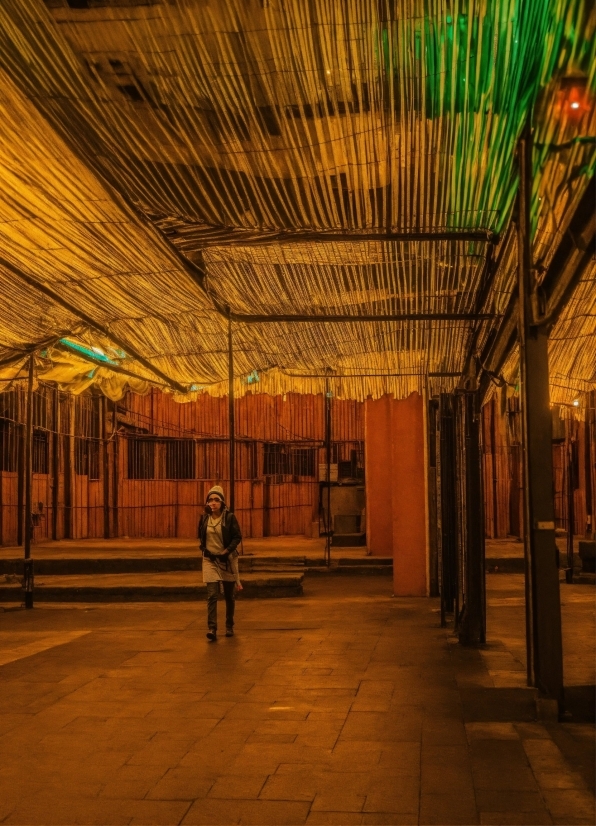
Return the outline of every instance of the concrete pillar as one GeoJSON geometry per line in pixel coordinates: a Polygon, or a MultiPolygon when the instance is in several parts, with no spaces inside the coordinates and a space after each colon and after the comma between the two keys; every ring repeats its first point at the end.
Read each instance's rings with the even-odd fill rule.
{"type": "Polygon", "coordinates": [[[425,596],[427,592],[427,533],[423,398],[414,392],[407,399],[397,400],[387,395],[377,400],[367,400],[365,406],[366,531],[368,550],[373,555],[394,557],[394,593],[398,596],[425,596]]]}
{"type": "Polygon", "coordinates": [[[426,477],[424,439],[424,412],[422,395],[413,392],[408,398],[392,401],[392,447],[391,454],[392,476],[392,515],[394,595],[399,596],[425,596],[427,592],[427,529],[426,506],[426,477]]]}

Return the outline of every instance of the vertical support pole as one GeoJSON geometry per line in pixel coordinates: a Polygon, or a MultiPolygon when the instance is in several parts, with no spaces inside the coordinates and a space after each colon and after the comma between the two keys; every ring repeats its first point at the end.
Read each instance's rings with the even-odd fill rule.
{"type": "Polygon", "coordinates": [[[58,540],[58,522],[60,475],[60,391],[54,387],[53,396],[53,424],[54,426],[52,436],[52,519],[51,532],[52,540],[58,540]]]}
{"type": "Polygon", "coordinates": [[[22,397],[20,387],[18,391],[16,414],[20,423],[16,426],[17,442],[17,546],[23,546],[24,542],[25,508],[24,496],[25,460],[26,422],[21,421],[22,411],[22,397]]]}
{"type": "Polygon", "coordinates": [[[325,560],[328,568],[331,564],[331,538],[333,531],[331,517],[331,389],[328,378],[325,381],[325,462],[327,469],[327,518],[325,546],[325,560]]]}
{"type": "Polygon", "coordinates": [[[331,410],[331,393],[329,379],[327,378],[325,384],[325,440],[326,462],[326,485],[326,538],[325,557],[327,566],[330,567],[331,556],[332,521],[331,514],[331,410]]]}
{"type": "MultiPolygon", "coordinates": [[[[0,463],[0,547],[3,543],[4,533],[4,499],[3,488],[4,484],[3,479],[3,465],[0,463]]],[[[2,442],[1,447],[6,451],[6,455],[10,456],[9,452],[11,445],[10,434],[10,430],[6,430],[1,436],[2,442]]]]}
{"type": "Polygon", "coordinates": [[[446,614],[455,612],[458,583],[458,572],[457,475],[456,425],[455,420],[454,397],[447,394],[441,394],[439,402],[440,422],[440,493],[441,525],[441,551],[439,571],[441,604],[441,626],[446,627],[446,614]]]}
{"type": "Polygon", "coordinates": [[[64,537],[68,539],[74,538],[74,471],[75,439],[74,435],[75,431],[75,397],[69,394],[67,397],[68,407],[68,431],[64,436],[64,537]]]}
{"type": "Polygon", "coordinates": [[[593,497],[592,483],[591,442],[591,421],[594,412],[590,405],[586,411],[584,449],[585,488],[585,504],[586,514],[585,537],[589,539],[592,537],[593,525],[593,505],[592,501],[593,497]]]}
{"type": "Polygon", "coordinates": [[[561,710],[563,701],[563,673],[561,619],[557,547],[555,541],[552,454],[552,423],[549,392],[548,331],[536,322],[536,294],[533,288],[530,208],[532,191],[532,139],[530,121],[519,143],[520,182],[518,208],[518,280],[519,302],[520,393],[522,422],[522,442],[524,485],[524,540],[526,580],[526,626],[528,683],[536,686],[545,697],[556,700],[561,710]]]}
{"type": "Polygon", "coordinates": [[[109,447],[108,436],[108,420],[107,397],[102,395],[101,400],[101,430],[102,462],[103,490],[103,517],[104,527],[103,531],[105,540],[110,538],[110,490],[109,467],[109,455],[108,451],[109,447]]]}
{"type": "Polygon", "coordinates": [[[566,583],[573,583],[574,547],[575,507],[574,496],[575,466],[573,441],[571,437],[572,422],[568,421],[567,426],[566,456],[567,508],[568,525],[566,546],[567,566],[565,572],[566,583]]]}
{"type": "Polygon", "coordinates": [[[32,354],[29,359],[27,392],[26,409],[24,475],[24,577],[25,603],[25,609],[33,609],[33,589],[34,583],[33,562],[31,558],[32,522],[32,479],[33,471],[32,452],[33,430],[33,390],[34,368],[34,355],[32,354]]]}
{"type": "Polygon", "coordinates": [[[234,397],[234,373],[233,350],[232,322],[230,315],[228,315],[228,383],[229,387],[228,398],[229,432],[229,473],[230,477],[229,486],[229,498],[228,502],[230,511],[234,512],[235,502],[235,420],[234,397]]]}
{"type": "Polygon", "coordinates": [[[112,518],[113,534],[115,538],[119,537],[119,449],[118,426],[118,406],[116,402],[114,406],[112,423],[113,439],[113,446],[112,455],[113,459],[112,472],[112,496],[113,520],[112,518]]]}
{"type": "Polygon", "coordinates": [[[464,428],[465,450],[464,464],[465,474],[465,557],[464,606],[460,625],[459,642],[466,645],[478,645],[486,642],[485,560],[485,541],[480,439],[480,412],[479,398],[477,392],[466,392],[464,399],[464,428]]]}
{"type": "Polygon", "coordinates": [[[440,521],[438,517],[438,506],[440,499],[438,495],[438,463],[437,436],[438,402],[435,398],[428,401],[427,425],[428,463],[428,507],[429,529],[429,597],[436,597],[440,595],[439,584],[439,533],[440,521]]]}
{"type": "Polygon", "coordinates": [[[492,479],[493,531],[492,538],[498,538],[499,534],[498,525],[498,483],[497,462],[496,430],[497,405],[494,396],[490,404],[490,424],[492,479]]]}

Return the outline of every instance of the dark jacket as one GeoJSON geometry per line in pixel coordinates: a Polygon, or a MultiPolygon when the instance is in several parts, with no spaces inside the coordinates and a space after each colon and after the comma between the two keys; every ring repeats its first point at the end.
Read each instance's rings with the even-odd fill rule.
{"type": "MultiPolygon", "coordinates": [[[[238,521],[234,514],[224,507],[221,524],[222,530],[222,539],[226,555],[230,554],[236,550],[242,538],[238,521]]],[[[203,554],[207,551],[206,544],[206,537],[207,525],[209,514],[205,513],[201,517],[198,528],[198,536],[200,544],[200,549],[203,554]]]]}

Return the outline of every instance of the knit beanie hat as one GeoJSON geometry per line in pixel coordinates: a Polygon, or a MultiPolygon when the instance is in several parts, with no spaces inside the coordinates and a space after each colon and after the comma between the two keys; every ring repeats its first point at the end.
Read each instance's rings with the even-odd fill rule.
{"type": "Polygon", "coordinates": [[[209,490],[207,494],[206,501],[208,500],[211,495],[215,495],[219,497],[224,505],[225,503],[225,498],[223,489],[220,485],[215,485],[209,490]]]}

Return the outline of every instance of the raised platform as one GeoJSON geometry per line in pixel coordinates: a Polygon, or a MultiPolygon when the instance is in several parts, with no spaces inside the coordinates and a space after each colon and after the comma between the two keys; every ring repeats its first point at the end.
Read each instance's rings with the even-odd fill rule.
{"type": "MultiPolygon", "coordinates": [[[[37,575],[35,580],[34,599],[40,602],[110,602],[179,601],[205,599],[206,588],[199,573],[162,572],[151,574],[110,574],[51,576],[37,575]]],[[[237,594],[237,598],[271,598],[294,597],[302,595],[304,574],[270,574],[264,575],[247,574],[242,576],[243,590],[237,594]]],[[[0,586],[0,602],[22,602],[24,594],[18,577],[10,577],[12,581],[0,586]]]]}
{"type": "MultiPolygon", "coordinates": [[[[202,598],[204,591],[201,575],[202,560],[195,540],[66,540],[35,545],[32,550],[35,579],[35,601],[52,602],[184,601],[202,598]]],[[[325,558],[325,541],[300,536],[245,540],[239,561],[240,573],[244,588],[239,598],[299,597],[302,593],[305,574],[330,575],[392,575],[392,559],[367,556],[364,548],[343,548],[341,558],[334,553],[328,565],[325,558]]],[[[0,548],[0,601],[22,601],[24,596],[21,584],[23,561],[21,548],[0,548]]]]}
{"type": "MultiPolygon", "coordinates": [[[[521,540],[512,537],[505,539],[486,539],[486,573],[524,573],[525,568],[524,555],[524,546],[521,540]]],[[[594,584],[594,575],[585,573],[582,569],[582,558],[580,554],[581,545],[585,541],[578,537],[574,537],[574,553],[573,562],[574,574],[573,581],[577,584],[594,584]]],[[[567,539],[565,533],[557,533],[556,541],[559,552],[559,565],[562,571],[567,567],[567,551],[566,547],[567,539]]]]}

